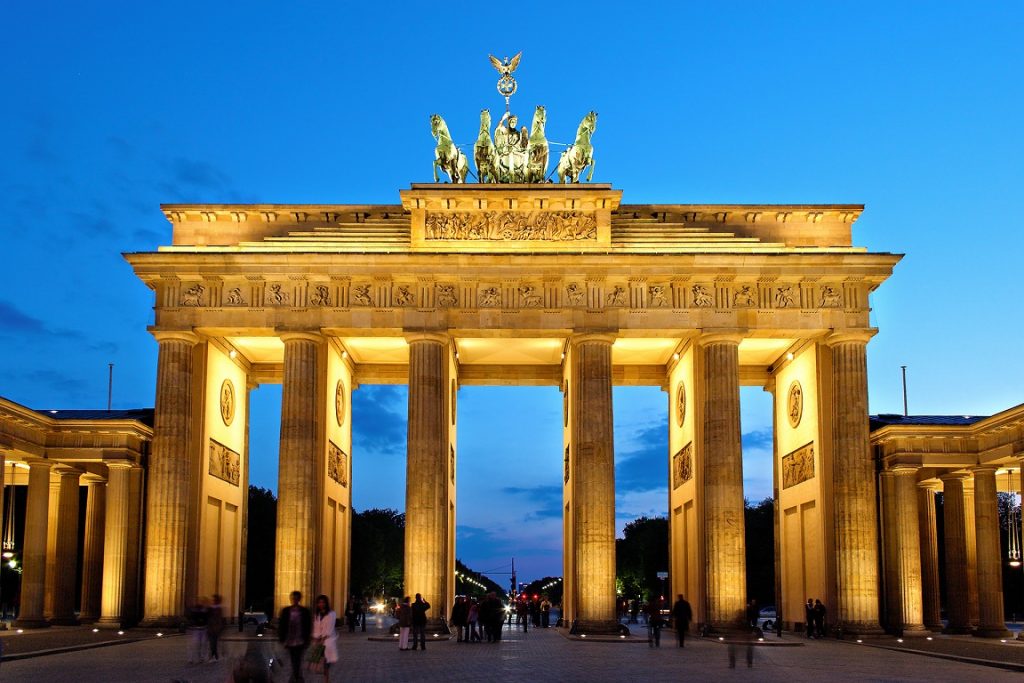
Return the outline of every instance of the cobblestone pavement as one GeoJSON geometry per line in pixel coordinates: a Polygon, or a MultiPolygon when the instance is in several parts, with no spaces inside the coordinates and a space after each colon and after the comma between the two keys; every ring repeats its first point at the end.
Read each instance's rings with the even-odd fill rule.
{"type": "MultiPolygon", "coordinates": [[[[368,681],[438,681],[471,680],[475,682],[521,680],[536,681],[586,681],[671,680],[806,681],[959,681],[982,680],[991,683],[1022,680],[1020,673],[833,641],[804,641],[801,647],[755,647],[753,668],[747,669],[742,647],[738,653],[735,670],[728,667],[728,647],[715,641],[689,639],[685,650],[673,646],[671,632],[665,631],[662,649],[651,649],[644,643],[571,642],[554,629],[508,632],[500,644],[464,644],[453,641],[428,643],[427,651],[398,652],[396,643],[367,641],[366,634],[341,632],[339,644],[341,659],[331,676],[331,682],[368,681]]],[[[76,683],[151,682],[225,683],[230,668],[227,661],[197,665],[185,664],[187,641],[182,636],[162,637],[122,645],[6,662],[0,665],[0,682],[72,680],[76,683]]],[[[309,674],[305,680],[317,683],[323,678],[309,674]]],[[[274,682],[288,680],[282,674],[274,682]]]]}

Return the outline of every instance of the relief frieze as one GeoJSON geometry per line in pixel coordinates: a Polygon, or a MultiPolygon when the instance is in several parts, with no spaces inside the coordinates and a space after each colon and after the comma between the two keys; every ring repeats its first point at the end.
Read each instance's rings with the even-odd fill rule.
{"type": "Polygon", "coordinates": [[[672,468],[673,474],[673,489],[677,488],[687,481],[693,478],[692,446],[692,442],[689,442],[673,456],[672,468]]]}
{"type": "Polygon", "coordinates": [[[333,441],[329,441],[327,465],[328,477],[340,485],[347,487],[348,483],[348,455],[339,448],[333,441]]]}
{"type": "Polygon", "coordinates": [[[545,241],[580,241],[597,239],[597,221],[593,214],[571,211],[536,211],[532,212],[474,212],[428,213],[425,220],[425,236],[427,240],[470,240],[503,241],[532,240],[545,241]]]}
{"type": "Polygon", "coordinates": [[[240,466],[240,454],[212,439],[210,441],[208,471],[210,475],[236,486],[239,486],[240,466]]]}
{"type": "Polygon", "coordinates": [[[783,489],[787,489],[815,477],[814,454],[814,444],[811,442],[782,457],[783,489]]]}

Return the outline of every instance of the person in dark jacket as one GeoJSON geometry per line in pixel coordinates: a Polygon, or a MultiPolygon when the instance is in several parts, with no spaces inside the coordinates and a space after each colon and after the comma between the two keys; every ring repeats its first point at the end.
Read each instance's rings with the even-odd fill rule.
{"type": "Polygon", "coordinates": [[[805,607],[805,621],[806,635],[809,639],[814,637],[814,604],[812,599],[808,598],[805,607]]]}
{"type": "Polygon", "coordinates": [[[289,652],[291,663],[291,676],[290,681],[294,683],[302,683],[304,679],[302,673],[302,663],[303,655],[310,642],[312,630],[312,615],[309,609],[300,604],[302,596],[300,591],[293,591],[290,595],[291,605],[282,609],[278,619],[278,636],[279,640],[289,652]]]}
{"type": "Polygon", "coordinates": [[[813,608],[813,615],[814,629],[817,637],[822,639],[825,635],[825,623],[826,609],[823,603],[818,599],[816,599],[813,608]]]}
{"type": "Polygon", "coordinates": [[[685,636],[692,618],[692,609],[690,604],[685,599],[683,595],[679,593],[672,609],[672,615],[677,635],[679,647],[685,647],[685,636]]]}
{"type": "Polygon", "coordinates": [[[467,627],[468,621],[468,603],[465,597],[459,595],[454,603],[451,614],[451,624],[456,628],[457,634],[457,642],[461,642],[465,639],[468,640],[468,631],[467,627]]]}
{"type": "Polygon", "coordinates": [[[422,598],[421,594],[417,593],[411,608],[412,614],[412,627],[413,645],[412,649],[416,651],[418,643],[421,649],[425,651],[425,631],[427,623],[426,613],[430,608],[430,604],[422,598]]]}

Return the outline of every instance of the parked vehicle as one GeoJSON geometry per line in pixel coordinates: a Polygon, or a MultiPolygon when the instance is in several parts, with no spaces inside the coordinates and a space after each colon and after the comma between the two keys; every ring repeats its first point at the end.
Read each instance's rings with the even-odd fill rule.
{"type": "Polygon", "coordinates": [[[760,610],[757,625],[764,631],[769,631],[774,629],[777,618],[777,611],[775,606],[766,606],[760,610]]]}

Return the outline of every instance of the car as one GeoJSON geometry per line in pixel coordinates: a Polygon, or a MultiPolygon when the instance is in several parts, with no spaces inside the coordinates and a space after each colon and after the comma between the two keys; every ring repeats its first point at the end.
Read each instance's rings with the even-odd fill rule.
{"type": "Polygon", "coordinates": [[[245,612],[243,615],[243,623],[246,624],[265,625],[268,621],[268,616],[263,612],[245,612]]]}
{"type": "Polygon", "coordinates": [[[758,627],[765,631],[773,630],[777,619],[777,611],[775,606],[766,606],[760,610],[757,622],[758,627]]]}

